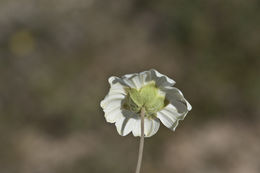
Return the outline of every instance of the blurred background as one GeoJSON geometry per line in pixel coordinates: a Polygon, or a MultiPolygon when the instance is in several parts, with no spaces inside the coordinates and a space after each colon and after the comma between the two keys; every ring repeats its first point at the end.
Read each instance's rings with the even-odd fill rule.
{"type": "Polygon", "coordinates": [[[182,90],[186,98],[194,108],[180,124],[175,133],[161,125],[158,134],[145,140],[144,159],[141,173],[260,173],[260,109],[259,105],[260,101],[260,3],[256,0],[214,0],[210,1],[198,0],[113,0],[109,1],[103,0],[0,0],[0,173],[98,173],[104,172],[119,173],[133,173],[136,166],[139,139],[129,135],[125,137],[119,136],[113,124],[106,123],[99,105],[109,89],[107,80],[111,75],[120,76],[129,73],[139,72],[153,68],[177,81],[176,87],[182,90]]]}

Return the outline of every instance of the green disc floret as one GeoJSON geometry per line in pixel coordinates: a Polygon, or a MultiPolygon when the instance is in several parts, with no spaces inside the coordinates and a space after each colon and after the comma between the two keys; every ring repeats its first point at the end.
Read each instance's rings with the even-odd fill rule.
{"type": "Polygon", "coordinates": [[[128,94],[125,101],[124,106],[127,109],[132,111],[136,113],[139,113],[142,107],[144,107],[146,112],[146,115],[149,116],[155,116],[157,112],[161,110],[165,105],[166,101],[165,100],[165,95],[162,94],[156,86],[154,81],[144,86],[138,90],[134,88],[127,88],[126,90],[128,94]]]}

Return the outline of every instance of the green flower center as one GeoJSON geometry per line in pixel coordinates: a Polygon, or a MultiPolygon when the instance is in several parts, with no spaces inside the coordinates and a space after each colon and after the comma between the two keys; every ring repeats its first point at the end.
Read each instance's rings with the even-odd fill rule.
{"type": "Polygon", "coordinates": [[[146,112],[146,116],[156,116],[156,113],[166,106],[168,104],[164,94],[157,88],[154,81],[153,81],[148,84],[144,86],[138,90],[133,88],[126,88],[127,93],[128,93],[124,103],[123,105],[125,109],[132,111],[136,113],[140,113],[142,107],[144,107],[146,112]]]}

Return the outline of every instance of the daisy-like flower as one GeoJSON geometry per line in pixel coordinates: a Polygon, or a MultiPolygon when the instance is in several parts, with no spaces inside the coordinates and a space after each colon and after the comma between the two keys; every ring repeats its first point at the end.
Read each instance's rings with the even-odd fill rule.
{"type": "Polygon", "coordinates": [[[141,112],[144,112],[144,137],[151,137],[159,130],[160,122],[168,128],[174,131],[178,124],[179,120],[183,120],[192,107],[184,97],[181,91],[173,86],[175,81],[153,69],[139,73],[137,73],[124,75],[121,79],[113,76],[109,78],[110,88],[109,92],[105,98],[101,102],[101,106],[105,113],[105,118],[107,122],[114,123],[119,134],[124,136],[132,132],[134,136],[141,136],[141,112]]]}

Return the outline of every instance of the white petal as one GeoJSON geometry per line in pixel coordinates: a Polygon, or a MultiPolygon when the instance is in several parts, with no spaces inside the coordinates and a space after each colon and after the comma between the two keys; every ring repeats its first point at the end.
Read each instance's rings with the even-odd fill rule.
{"type": "Polygon", "coordinates": [[[161,111],[157,113],[157,118],[159,118],[162,123],[168,128],[173,129],[174,127],[175,129],[174,124],[177,120],[173,118],[175,117],[171,116],[172,115],[161,111]]]}
{"type": "Polygon", "coordinates": [[[110,88],[110,92],[120,93],[122,94],[126,94],[125,87],[127,86],[122,79],[121,79],[117,77],[112,76],[112,78],[111,76],[108,80],[111,87],[110,88]]]}
{"type": "Polygon", "coordinates": [[[123,136],[125,136],[131,132],[134,126],[136,120],[132,118],[124,117],[122,117],[118,119],[115,124],[116,126],[116,128],[119,134],[123,136]]]}
{"type": "Polygon", "coordinates": [[[116,122],[117,119],[123,116],[122,113],[121,108],[122,102],[125,96],[126,95],[118,94],[113,94],[111,95],[107,95],[103,101],[101,101],[101,108],[102,106],[104,113],[105,111],[105,117],[107,121],[108,122],[112,123],[116,122]]]}
{"type": "Polygon", "coordinates": [[[124,78],[123,80],[126,85],[131,88],[136,88],[136,87],[133,81],[127,78],[124,78]]]}
{"type": "Polygon", "coordinates": [[[144,118],[144,136],[146,136],[151,133],[153,124],[151,120],[147,118],[144,118]]]}
{"type": "Polygon", "coordinates": [[[133,127],[132,132],[134,136],[141,136],[141,119],[139,118],[140,119],[136,119],[136,120],[133,127]]]}
{"type": "Polygon", "coordinates": [[[154,135],[155,134],[156,134],[159,129],[160,125],[160,123],[159,119],[154,119],[153,122],[153,130],[150,135],[149,137],[154,135]]]}
{"type": "Polygon", "coordinates": [[[151,72],[152,71],[145,71],[143,72],[142,72],[138,74],[131,77],[131,79],[134,83],[137,89],[139,89],[143,86],[147,84],[152,81],[151,72]]]}
{"type": "Polygon", "coordinates": [[[179,120],[183,120],[186,115],[188,111],[187,111],[183,113],[179,113],[174,105],[170,104],[169,103],[166,107],[157,113],[157,119],[158,117],[161,121],[166,127],[172,129],[170,130],[175,130],[176,126],[177,128],[178,122],[179,120]]]}
{"type": "Polygon", "coordinates": [[[160,123],[158,119],[151,119],[145,118],[144,121],[144,133],[145,137],[150,137],[154,135],[159,129],[160,123]]]}
{"type": "Polygon", "coordinates": [[[180,113],[178,112],[176,107],[170,103],[171,104],[169,104],[160,111],[161,112],[165,113],[163,114],[168,114],[172,116],[174,120],[175,119],[182,119],[183,113],[180,113]]]}
{"type": "Polygon", "coordinates": [[[105,112],[105,118],[107,122],[111,123],[115,123],[119,118],[123,117],[122,110],[118,109],[116,109],[114,110],[109,112],[105,112]]]}
{"type": "Polygon", "coordinates": [[[165,75],[162,74],[157,71],[158,70],[151,69],[150,72],[151,72],[151,76],[152,80],[153,80],[157,83],[156,84],[159,88],[169,86],[173,86],[175,83],[176,82],[165,75]]]}
{"type": "Polygon", "coordinates": [[[127,74],[121,77],[124,78],[130,78],[134,76],[138,75],[138,73],[134,73],[130,74],[127,74]]]}
{"type": "Polygon", "coordinates": [[[149,71],[143,71],[145,72],[138,73],[128,74],[123,76],[122,78],[125,84],[130,87],[133,88],[139,89],[143,86],[147,84],[152,80],[151,76],[151,72],[149,71]]]}
{"type": "Polygon", "coordinates": [[[118,83],[110,87],[109,94],[122,94],[126,95],[126,93],[125,86],[122,86],[122,85],[118,83]]]}
{"type": "Polygon", "coordinates": [[[156,70],[155,69],[151,69],[151,70],[138,73],[128,74],[123,76],[122,79],[113,76],[109,78],[109,82],[111,85],[111,86],[116,83],[120,83],[122,85],[127,86],[133,88],[139,89],[144,85],[150,82],[151,81],[155,81],[157,86],[161,88],[162,87],[173,86],[175,83],[176,82],[165,75],[164,75],[160,73],[156,70]]]}
{"type": "Polygon", "coordinates": [[[138,90],[145,84],[144,81],[145,79],[142,78],[145,77],[140,75],[142,74],[135,73],[133,74],[128,74],[123,76],[122,79],[126,85],[132,88],[138,89],[138,90]]]}
{"type": "Polygon", "coordinates": [[[126,96],[126,92],[123,85],[122,84],[118,82],[113,82],[117,80],[117,78],[115,77],[110,77],[109,80],[109,82],[111,85],[109,92],[105,98],[101,101],[100,105],[103,109],[106,114],[108,114],[117,109],[120,110],[121,108],[122,102],[125,98],[126,96]]]}
{"type": "Polygon", "coordinates": [[[131,80],[132,80],[134,84],[136,89],[140,89],[143,85],[143,84],[140,79],[140,76],[138,75],[131,78],[131,80]]]}
{"type": "Polygon", "coordinates": [[[188,111],[191,111],[192,107],[189,102],[185,99],[187,106],[188,111]]]}
{"type": "MultiPolygon", "coordinates": [[[[146,118],[145,116],[144,121],[144,133],[145,137],[150,137],[154,135],[158,130],[160,125],[160,121],[159,123],[158,119],[154,119],[146,118]]],[[[134,124],[132,132],[134,136],[141,136],[141,119],[139,118],[140,119],[136,119],[135,124],[134,124]]]]}
{"type": "Polygon", "coordinates": [[[102,100],[100,104],[103,109],[107,107],[113,106],[116,105],[121,105],[122,100],[125,98],[125,95],[119,94],[109,94],[103,99],[105,100],[102,100]]]}
{"type": "Polygon", "coordinates": [[[114,76],[110,76],[112,77],[109,77],[108,81],[110,84],[111,85],[115,84],[116,83],[122,79],[119,78],[114,76]]]}
{"type": "Polygon", "coordinates": [[[134,87],[134,84],[128,82],[128,78],[121,78],[123,79],[113,76],[108,79],[110,80],[108,80],[111,86],[111,90],[112,88],[115,89],[119,89],[119,88],[124,91],[125,91],[125,87],[134,87]]]}
{"type": "Polygon", "coordinates": [[[166,93],[166,99],[176,108],[179,113],[184,114],[191,110],[192,108],[192,107],[189,103],[184,97],[181,91],[178,89],[174,87],[167,87],[162,90],[166,93]]]}
{"type": "Polygon", "coordinates": [[[145,85],[149,83],[152,79],[151,80],[151,75],[150,71],[143,71],[145,72],[141,72],[139,75],[140,81],[142,85],[145,85]]]}

